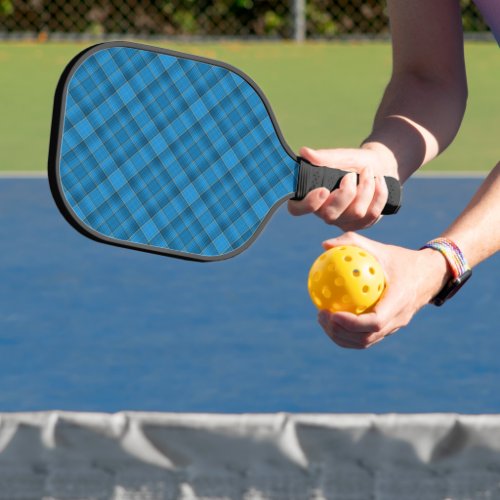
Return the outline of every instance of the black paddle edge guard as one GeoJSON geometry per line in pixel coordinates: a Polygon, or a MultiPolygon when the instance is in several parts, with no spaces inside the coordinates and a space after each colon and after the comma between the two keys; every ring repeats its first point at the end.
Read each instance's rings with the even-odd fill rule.
{"type": "MultiPolygon", "coordinates": [[[[297,184],[297,188],[295,196],[292,200],[301,200],[311,191],[320,187],[326,187],[330,192],[338,188],[342,179],[346,174],[351,173],[339,169],[323,166],[315,166],[306,160],[300,157],[296,159],[300,165],[297,184]]],[[[382,212],[383,215],[388,215],[397,213],[401,206],[402,192],[402,188],[399,182],[395,177],[384,176],[388,190],[388,197],[387,202],[382,212]]],[[[359,175],[357,175],[357,182],[359,182],[359,175]]]]}

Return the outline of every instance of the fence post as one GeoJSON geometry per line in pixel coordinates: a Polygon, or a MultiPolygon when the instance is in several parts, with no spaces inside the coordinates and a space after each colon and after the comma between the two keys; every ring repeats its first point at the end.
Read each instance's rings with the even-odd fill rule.
{"type": "Polygon", "coordinates": [[[306,0],[292,0],[293,30],[293,37],[296,42],[303,42],[306,37],[306,0]]]}

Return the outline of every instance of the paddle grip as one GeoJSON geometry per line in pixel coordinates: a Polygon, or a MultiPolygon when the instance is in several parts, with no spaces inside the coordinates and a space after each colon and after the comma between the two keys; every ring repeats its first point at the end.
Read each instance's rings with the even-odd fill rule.
{"type": "MultiPolygon", "coordinates": [[[[311,191],[320,187],[325,187],[331,191],[338,188],[342,179],[346,174],[351,173],[339,169],[323,166],[315,166],[302,158],[298,157],[299,165],[299,170],[296,194],[293,200],[301,200],[311,191]]],[[[402,191],[401,185],[395,177],[384,176],[388,190],[388,197],[387,202],[381,213],[385,215],[393,214],[397,213],[401,205],[402,191]]],[[[357,184],[359,181],[359,176],[357,173],[357,184]]]]}

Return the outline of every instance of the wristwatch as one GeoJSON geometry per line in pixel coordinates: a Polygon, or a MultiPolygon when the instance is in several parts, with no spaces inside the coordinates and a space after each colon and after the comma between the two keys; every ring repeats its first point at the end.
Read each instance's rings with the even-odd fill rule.
{"type": "Polygon", "coordinates": [[[440,306],[457,293],[464,284],[468,281],[472,274],[472,271],[459,247],[451,240],[447,238],[438,238],[430,241],[421,248],[430,248],[440,252],[445,258],[452,273],[452,277],[445,285],[442,289],[430,302],[436,306],[440,306]]]}

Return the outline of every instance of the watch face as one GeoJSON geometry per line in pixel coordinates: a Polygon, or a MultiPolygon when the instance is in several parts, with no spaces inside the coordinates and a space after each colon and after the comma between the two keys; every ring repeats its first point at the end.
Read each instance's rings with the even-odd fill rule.
{"type": "Polygon", "coordinates": [[[439,293],[432,301],[433,304],[440,306],[446,301],[455,295],[466,282],[468,281],[472,274],[472,270],[468,269],[465,273],[460,276],[449,281],[439,293]]]}

